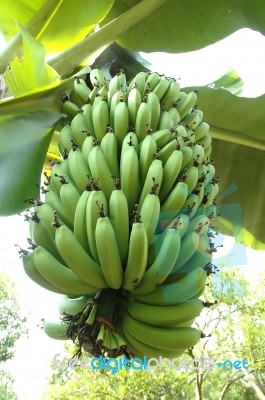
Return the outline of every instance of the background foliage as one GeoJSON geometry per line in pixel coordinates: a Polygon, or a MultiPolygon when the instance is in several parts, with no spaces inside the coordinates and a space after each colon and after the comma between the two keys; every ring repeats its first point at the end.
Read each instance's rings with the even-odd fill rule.
{"type": "MultiPolygon", "coordinates": [[[[214,302],[216,298],[219,304],[205,309],[195,324],[207,335],[212,335],[202,340],[194,349],[189,350],[185,357],[189,359],[200,358],[212,358],[216,362],[224,362],[227,358],[232,361],[239,360],[244,360],[248,362],[248,370],[215,367],[212,371],[207,371],[204,367],[197,370],[188,370],[182,369],[176,372],[165,367],[150,372],[122,369],[112,376],[111,371],[97,371],[90,369],[85,370],[80,368],[74,371],[69,368],[64,370],[59,367],[53,371],[49,381],[49,385],[43,395],[42,400],[82,399],[85,392],[88,399],[102,399],[133,400],[140,399],[169,400],[174,399],[202,400],[265,399],[265,382],[264,378],[265,362],[265,353],[263,344],[265,331],[265,300],[262,292],[265,282],[265,271],[260,272],[258,284],[250,283],[245,277],[242,267],[228,269],[224,268],[220,273],[218,277],[221,283],[218,290],[213,292],[210,284],[204,295],[204,300],[214,302]]],[[[64,354],[60,357],[70,358],[74,351],[70,345],[66,345],[64,354]]]]}
{"type": "Polygon", "coordinates": [[[0,272],[0,399],[16,400],[17,396],[12,389],[13,378],[5,369],[5,362],[13,358],[15,345],[18,339],[27,334],[26,322],[26,318],[23,317],[18,303],[18,299],[14,289],[14,285],[1,270],[0,272]]]}

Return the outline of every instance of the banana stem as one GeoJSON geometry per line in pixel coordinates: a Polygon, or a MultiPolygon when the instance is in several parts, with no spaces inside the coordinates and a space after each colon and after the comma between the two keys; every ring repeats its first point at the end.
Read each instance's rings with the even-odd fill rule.
{"type": "Polygon", "coordinates": [[[101,28],[78,43],[52,59],[49,63],[62,77],[66,76],[85,60],[88,56],[91,57],[98,55],[107,47],[117,39],[117,37],[124,33],[149,15],[158,8],[164,4],[167,0],[143,0],[101,28]]]}
{"type": "Polygon", "coordinates": [[[102,290],[97,300],[98,306],[96,319],[101,319],[107,322],[112,323],[113,317],[115,314],[115,310],[117,306],[120,301],[119,297],[117,294],[117,290],[111,289],[109,288],[105,290],[102,290]]]}

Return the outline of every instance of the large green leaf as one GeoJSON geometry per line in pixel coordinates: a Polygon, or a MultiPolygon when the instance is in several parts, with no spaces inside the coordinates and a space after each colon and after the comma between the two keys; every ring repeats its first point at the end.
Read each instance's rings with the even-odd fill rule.
{"type": "MultiPolygon", "coordinates": [[[[149,52],[154,51],[177,52],[185,52],[199,49],[220,40],[241,28],[246,27],[265,33],[265,9],[263,0],[239,0],[235,1],[227,0],[183,0],[179,1],[175,0],[168,0],[165,4],[118,38],[118,43],[128,49],[149,52]]],[[[108,22],[139,2],[139,0],[117,0],[110,12],[102,23],[108,22]]]]}
{"type": "Polygon", "coordinates": [[[265,152],[254,148],[221,140],[214,139],[212,157],[215,161],[217,174],[221,179],[219,183],[220,191],[217,201],[219,205],[219,212],[222,216],[217,219],[215,225],[221,232],[235,237],[240,242],[255,249],[265,250],[265,198],[264,194],[265,188],[264,182],[265,170],[265,152]]]}
{"type": "Polygon", "coordinates": [[[97,30],[81,41],[68,49],[68,50],[54,58],[48,63],[60,73],[61,76],[68,76],[79,65],[88,59],[92,64],[96,57],[118,38],[117,37],[146,18],[150,13],[158,8],[167,1],[165,0],[143,0],[137,3],[120,15],[119,15],[101,28],[97,30]]]}
{"type": "Polygon", "coordinates": [[[53,87],[60,84],[60,78],[56,71],[47,64],[45,62],[45,48],[37,41],[23,28],[21,28],[24,47],[24,54],[22,59],[16,58],[12,60],[4,75],[7,85],[14,96],[19,96],[33,92],[38,91],[44,87],[53,87]]]}
{"type": "Polygon", "coordinates": [[[91,32],[100,21],[106,16],[113,4],[114,0],[81,0],[77,1],[71,0],[62,0],[58,1],[52,0],[40,0],[34,1],[25,0],[15,1],[8,0],[1,3],[0,26],[0,31],[2,31],[6,39],[12,39],[7,47],[1,56],[0,70],[3,70],[5,66],[13,57],[17,55],[20,48],[20,39],[18,22],[26,27],[41,43],[45,45],[47,53],[53,53],[60,52],[66,49],[70,46],[78,42],[91,32]]]}
{"type": "Polygon", "coordinates": [[[44,62],[44,47],[23,29],[24,49],[24,56],[21,60],[16,58],[6,72],[5,76],[10,88],[17,97],[0,102],[0,215],[7,215],[13,214],[25,209],[27,205],[24,200],[31,198],[37,198],[40,190],[36,185],[40,182],[40,176],[44,161],[53,132],[53,126],[62,116],[60,112],[60,94],[71,84],[72,79],[61,81],[54,70],[44,62]]]}
{"type": "MultiPolygon", "coordinates": [[[[225,89],[213,89],[206,87],[198,87],[199,92],[197,105],[204,113],[204,118],[211,126],[211,134],[214,139],[212,156],[216,164],[216,171],[220,178],[220,193],[217,200],[221,205],[220,210],[222,217],[227,219],[230,223],[219,218],[218,225],[222,231],[236,236],[241,241],[254,248],[265,248],[265,198],[264,193],[265,187],[264,183],[265,165],[265,122],[264,118],[265,100],[265,95],[254,98],[237,97],[225,89]]],[[[189,91],[196,88],[192,87],[184,90],[189,91]]]]}
{"type": "Polygon", "coordinates": [[[37,39],[41,41],[45,46],[48,53],[53,52],[62,51],[85,37],[105,16],[109,11],[115,0],[77,0],[79,1],[60,0],[57,4],[55,9],[49,20],[37,36],[37,39]]]}
{"type": "Polygon", "coordinates": [[[59,113],[42,110],[15,116],[13,115],[1,117],[0,124],[0,136],[1,140],[0,153],[0,211],[1,215],[11,215],[23,210],[27,207],[25,200],[32,198],[36,199],[39,195],[39,189],[37,186],[40,182],[40,176],[47,150],[52,136],[52,132],[51,128],[60,116],[59,113]]]}

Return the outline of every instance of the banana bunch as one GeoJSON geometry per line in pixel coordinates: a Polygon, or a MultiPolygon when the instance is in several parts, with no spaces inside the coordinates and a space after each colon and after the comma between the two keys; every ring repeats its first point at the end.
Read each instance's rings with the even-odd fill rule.
{"type": "Polygon", "coordinates": [[[53,339],[72,339],[78,346],[93,355],[104,354],[115,358],[123,354],[152,357],[161,356],[172,358],[180,355],[199,341],[203,333],[191,325],[207,304],[199,299],[204,291],[208,274],[214,271],[211,265],[212,255],[215,250],[212,223],[216,215],[216,198],[219,188],[214,163],[210,158],[212,147],[208,124],[203,121],[203,112],[196,107],[198,92],[181,92],[178,81],[154,73],[140,72],[128,83],[122,69],[108,82],[101,70],[94,68],[85,80],[77,78],[70,93],[61,96],[65,124],[61,130],[58,144],[62,159],[52,166],[50,176],[46,175],[41,200],[30,199],[26,219],[29,225],[29,251],[23,251],[22,259],[25,272],[35,283],[62,296],[58,321],[45,322],[44,330],[53,339]]]}

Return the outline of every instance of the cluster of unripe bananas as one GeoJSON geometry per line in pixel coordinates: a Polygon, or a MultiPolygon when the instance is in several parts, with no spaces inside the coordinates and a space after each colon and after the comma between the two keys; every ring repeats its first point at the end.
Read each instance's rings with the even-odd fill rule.
{"type": "Polygon", "coordinates": [[[22,252],[24,269],[30,278],[42,287],[62,295],[59,310],[62,320],[45,322],[44,331],[51,337],[57,339],[72,339],[78,346],[80,353],[83,349],[95,356],[117,357],[123,354],[152,357],[161,356],[172,358],[180,355],[198,342],[203,335],[200,330],[191,326],[207,304],[198,297],[204,292],[207,276],[213,272],[212,253],[216,251],[212,223],[216,215],[215,199],[218,192],[218,180],[215,176],[215,167],[211,158],[211,138],[208,124],[203,121],[203,112],[196,107],[198,93],[193,91],[187,94],[180,90],[179,81],[155,73],[139,72],[128,85],[124,72],[120,70],[111,80],[107,80],[101,70],[94,68],[85,79],[77,78],[70,93],[61,97],[65,124],[61,130],[58,145],[63,159],[52,166],[50,174],[46,176],[46,187],[42,187],[44,201],[29,199],[31,208],[26,215],[30,227],[29,251],[22,252]]]}

